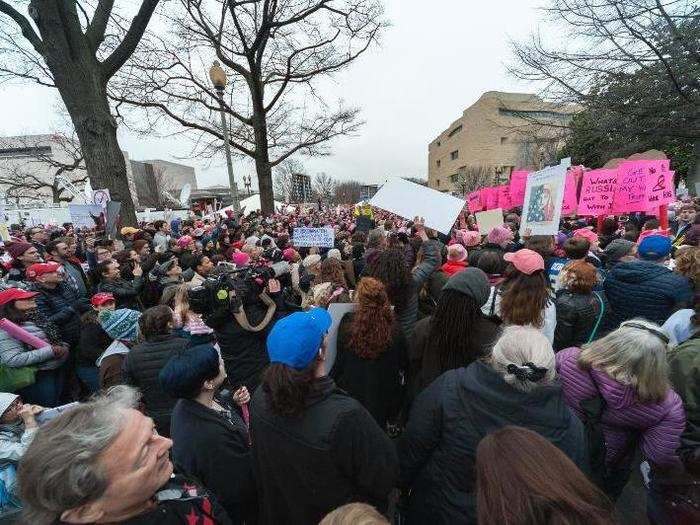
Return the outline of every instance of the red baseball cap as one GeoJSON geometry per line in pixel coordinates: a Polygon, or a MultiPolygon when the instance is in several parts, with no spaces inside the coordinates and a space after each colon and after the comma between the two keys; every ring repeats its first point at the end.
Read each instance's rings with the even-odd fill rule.
{"type": "Polygon", "coordinates": [[[100,306],[107,302],[115,301],[114,295],[111,293],[97,293],[91,297],[90,303],[94,306],[100,306]]]}
{"type": "Polygon", "coordinates": [[[26,277],[31,280],[33,280],[42,275],[49,273],[58,272],[61,267],[60,263],[52,262],[47,262],[45,263],[37,263],[29,266],[26,271],[26,277]]]}
{"type": "Polygon", "coordinates": [[[545,267],[543,257],[538,253],[529,249],[522,249],[515,252],[509,252],[504,254],[504,260],[513,264],[517,270],[527,275],[530,275],[539,270],[544,270],[545,267]]]}
{"type": "Polygon", "coordinates": [[[36,296],[40,293],[16,288],[8,288],[8,289],[0,291],[0,306],[16,300],[28,299],[36,296]]]}

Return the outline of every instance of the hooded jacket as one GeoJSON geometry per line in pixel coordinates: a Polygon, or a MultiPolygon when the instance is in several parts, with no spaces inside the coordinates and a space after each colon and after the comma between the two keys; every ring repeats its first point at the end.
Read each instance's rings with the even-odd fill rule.
{"type": "Polygon", "coordinates": [[[618,264],[609,272],[603,284],[603,288],[610,304],[610,308],[604,319],[604,327],[606,331],[614,330],[624,321],[638,316],[662,325],[673,311],[685,303],[691,304],[693,293],[692,288],[688,279],[673,272],[662,265],[650,261],[636,260],[618,264]]]}
{"type": "Polygon", "coordinates": [[[564,390],[567,405],[581,418],[585,418],[580,402],[601,395],[606,404],[602,417],[602,427],[606,448],[606,462],[612,463],[626,452],[628,442],[634,433],[638,434],[642,452],[652,464],[662,466],[678,466],[679,460],[677,453],[680,443],[680,438],[685,426],[685,414],[681,399],[675,391],[669,389],[665,397],[661,402],[643,404],[638,401],[633,387],[619,382],[598,370],[587,371],[580,368],[577,361],[582,349],[573,347],[556,353],[556,365],[564,390]]]}
{"type": "Polygon", "coordinates": [[[477,361],[467,367],[449,371],[443,374],[418,396],[411,411],[407,427],[398,444],[402,487],[411,489],[406,521],[410,524],[435,524],[476,523],[475,478],[476,447],[484,436],[507,425],[517,425],[533,430],[559,448],[584,471],[588,470],[586,446],[582,424],[566,406],[562,389],[558,384],[544,385],[528,393],[513,388],[485,362],[477,361]]]}

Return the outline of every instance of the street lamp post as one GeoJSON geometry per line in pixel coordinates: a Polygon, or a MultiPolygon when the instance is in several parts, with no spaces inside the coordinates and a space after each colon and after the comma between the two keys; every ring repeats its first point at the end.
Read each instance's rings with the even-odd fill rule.
{"type": "Polygon", "coordinates": [[[245,187],[247,191],[247,196],[250,197],[251,195],[251,188],[252,184],[251,175],[243,175],[243,182],[245,187]]]}
{"type": "Polygon", "coordinates": [[[233,201],[234,212],[240,212],[240,205],[237,187],[233,171],[229,133],[225,115],[225,107],[223,95],[227,82],[227,78],[225,73],[218,61],[215,61],[209,71],[209,75],[212,83],[216,91],[220,107],[221,125],[224,142],[231,196],[233,201]]]}

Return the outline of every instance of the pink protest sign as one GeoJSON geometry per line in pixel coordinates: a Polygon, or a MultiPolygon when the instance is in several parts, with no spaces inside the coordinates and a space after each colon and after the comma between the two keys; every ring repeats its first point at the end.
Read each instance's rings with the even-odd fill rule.
{"type": "Polygon", "coordinates": [[[483,208],[480,191],[477,190],[468,194],[467,200],[469,212],[474,213],[482,210],[483,208]]]}
{"type": "Polygon", "coordinates": [[[647,199],[650,210],[658,210],[658,207],[675,201],[674,175],[675,171],[659,171],[654,167],[650,167],[647,177],[647,199]]]}
{"type": "Polygon", "coordinates": [[[577,185],[576,174],[570,170],[566,175],[564,193],[561,215],[569,215],[577,213],[577,185]]]}
{"type": "Polygon", "coordinates": [[[510,185],[510,202],[512,207],[522,206],[524,201],[527,179],[529,172],[521,170],[511,172],[509,187],[510,185]]]}
{"type": "Polygon", "coordinates": [[[583,173],[581,191],[577,213],[582,216],[597,216],[610,214],[612,211],[613,198],[617,184],[617,170],[613,169],[598,169],[583,173]]]}
{"type": "Polygon", "coordinates": [[[497,202],[497,208],[500,208],[504,210],[507,210],[511,209],[510,189],[509,185],[497,186],[498,197],[497,202]]]}
{"type": "Polygon", "coordinates": [[[494,209],[498,207],[498,191],[496,187],[488,187],[481,190],[481,199],[482,205],[485,210],[489,210],[494,209]]]}
{"type": "Polygon", "coordinates": [[[614,195],[612,213],[626,213],[640,211],[646,211],[649,207],[647,200],[647,186],[646,181],[648,170],[648,161],[641,160],[639,161],[627,161],[620,164],[617,169],[618,174],[617,181],[617,186],[614,195]]]}

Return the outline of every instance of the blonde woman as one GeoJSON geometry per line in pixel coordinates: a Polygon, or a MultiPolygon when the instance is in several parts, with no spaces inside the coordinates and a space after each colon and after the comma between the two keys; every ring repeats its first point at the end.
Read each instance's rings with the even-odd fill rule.
{"type": "Polygon", "coordinates": [[[213,341],[213,329],[209,327],[203,322],[201,314],[193,312],[190,308],[188,298],[188,291],[190,287],[188,283],[183,283],[177,287],[173,300],[173,324],[175,329],[179,329],[183,332],[183,336],[189,339],[192,345],[197,344],[202,344],[213,341]]]}
{"type": "Polygon", "coordinates": [[[685,424],[685,415],[681,399],[670,387],[666,354],[670,338],[660,326],[642,319],[634,319],[622,323],[621,327],[604,337],[580,348],[575,347],[559,351],[556,356],[557,370],[564,388],[566,403],[589,427],[598,426],[602,432],[605,449],[604,468],[596,472],[597,465],[593,465],[593,474],[604,486],[606,493],[613,498],[618,497],[628,479],[635,449],[638,444],[653,469],[681,466],[677,451],[685,424]]]}

